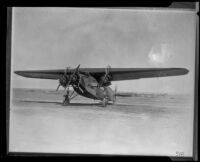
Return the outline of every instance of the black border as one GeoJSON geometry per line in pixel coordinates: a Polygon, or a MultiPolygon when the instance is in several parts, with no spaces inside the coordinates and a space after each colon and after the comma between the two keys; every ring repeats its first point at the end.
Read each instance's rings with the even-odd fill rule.
{"type": "MultiPolygon", "coordinates": [[[[194,9],[194,3],[192,4],[186,2],[180,3],[173,3],[170,1],[164,1],[160,2],[152,1],[146,2],[138,1],[126,2],[120,3],[119,1],[103,3],[100,1],[93,2],[88,3],[84,2],[75,3],[71,1],[68,1],[62,4],[62,5],[55,1],[50,1],[46,4],[45,1],[29,1],[28,4],[24,1],[7,1],[3,3],[0,9],[1,14],[3,19],[3,26],[1,26],[3,32],[0,35],[3,39],[4,37],[2,45],[7,48],[5,48],[5,53],[6,59],[5,57],[6,65],[5,76],[2,76],[3,72],[1,70],[1,77],[6,78],[6,82],[1,82],[1,88],[5,88],[5,90],[1,90],[6,93],[6,98],[1,97],[2,100],[1,104],[4,103],[3,101],[6,101],[5,105],[1,106],[1,124],[1,140],[1,159],[19,159],[23,158],[27,159],[31,157],[32,158],[40,158],[42,157],[49,158],[55,157],[59,159],[61,158],[70,157],[115,157],[119,158],[124,157],[129,157],[140,160],[165,160],[169,161],[174,160],[184,160],[193,161],[198,159],[198,154],[194,152],[193,158],[187,157],[180,158],[178,157],[170,157],[140,156],[111,155],[91,154],[66,154],[32,153],[14,153],[8,152],[8,135],[9,117],[9,113],[10,87],[10,79],[11,47],[11,28],[12,26],[11,21],[12,9],[9,7],[30,7],[28,6],[35,7],[64,7],[62,6],[69,7],[119,7],[130,7],[128,8],[137,7],[169,7],[171,4],[170,8],[179,8],[194,9]],[[2,111],[6,110],[3,114],[2,112],[2,111]],[[5,107],[7,109],[2,109],[5,107]]],[[[195,82],[196,90],[198,87],[198,63],[198,59],[199,47],[197,42],[196,56],[196,69],[195,82]]],[[[198,92],[195,92],[195,110],[194,114],[196,119],[194,120],[198,121],[198,92]]],[[[194,138],[197,142],[198,138],[198,131],[197,133],[198,123],[194,121],[194,130],[196,130],[194,133],[194,138]]],[[[194,149],[198,151],[198,144],[194,141],[194,149]]],[[[197,26],[197,33],[199,33],[199,20],[197,26]]],[[[197,35],[197,41],[199,43],[199,38],[197,35]]],[[[1,0],[0,6],[2,2],[1,0]]]]}

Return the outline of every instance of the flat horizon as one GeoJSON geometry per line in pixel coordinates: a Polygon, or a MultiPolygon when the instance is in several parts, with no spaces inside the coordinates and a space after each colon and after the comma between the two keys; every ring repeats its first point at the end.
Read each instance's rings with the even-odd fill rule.
{"type": "MultiPolygon", "coordinates": [[[[151,94],[166,95],[192,95],[189,93],[170,93],[162,92],[164,93],[160,92],[156,93],[157,92],[147,92],[131,91],[117,91],[117,93],[134,94],[151,94]]],[[[44,91],[42,90],[47,91],[52,91],[60,93],[65,91],[62,89],[61,91],[61,89],[57,91],[55,90],[57,89],[43,88],[24,88],[16,87],[12,87],[12,89],[18,90],[16,89],[27,90],[39,90],[44,91]]],[[[72,90],[70,89],[70,91],[74,91],[72,90]]]]}

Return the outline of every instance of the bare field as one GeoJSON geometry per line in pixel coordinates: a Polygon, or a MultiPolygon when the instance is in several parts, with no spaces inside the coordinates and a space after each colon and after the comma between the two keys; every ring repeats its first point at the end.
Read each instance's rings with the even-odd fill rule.
{"type": "Polygon", "coordinates": [[[192,156],[193,106],[193,101],[192,96],[186,95],[150,94],[135,94],[131,97],[117,97],[117,101],[115,105],[109,105],[106,107],[102,107],[99,101],[95,101],[85,98],[79,96],[73,100],[71,106],[62,106],[62,92],[57,92],[50,90],[22,89],[13,89],[10,110],[9,150],[12,152],[42,152],[65,153],[114,154],[149,155],[159,155],[176,156],[177,152],[182,153],[186,156],[192,156]]]}

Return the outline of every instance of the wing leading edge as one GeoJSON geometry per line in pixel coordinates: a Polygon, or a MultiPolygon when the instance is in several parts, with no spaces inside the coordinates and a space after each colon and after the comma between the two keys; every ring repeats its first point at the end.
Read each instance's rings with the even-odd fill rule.
{"type": "MultiPolygon", "coordinates": [[[[189,72],[187,69],[183,68],[112,68],[110,69],[111,81],[130,80],[131,80],[143,78],[164,77],[171,76],[185,75],[189,72]]],[[[19,71],[15,71],[15,73],[21,76],[30,78],[49,79],[53,79],[57,80],[58,79],[63,75],[65,70],[63,69],[59,69],[55,70],[39,70],[19,71]]],[[[79,73],[88,73],[94,77],[98,80],[105,74],[105,69],[103,68],[80,68],[79,71],[79,73]]],[[[75,69],[71,69],[67,72],[70,74],[73,73],[75,69]]]]}

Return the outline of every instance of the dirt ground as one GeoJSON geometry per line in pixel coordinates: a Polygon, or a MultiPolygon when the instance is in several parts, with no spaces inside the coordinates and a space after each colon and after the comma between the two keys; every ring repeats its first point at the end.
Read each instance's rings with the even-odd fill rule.
{"type": "Polygon", "coordinates": [[[102,107],[99,101],[95,101],[79,96],[73,100],[71,106],[62,106],[62,93],[49,90],[21,89],[13,89],[10,109],[9,150],[12,152],[41,152],[66,153],[101,154],[118,154],[141,155],[159,155],[176,156],[180,154],[184,156],[192,156],[193,106],[193,101],[192,96],[186,95],[150,94],[135,94],[131,97],[117,97],[117,101],[115,105],[109,105],[106,107],[102,107]]]}

